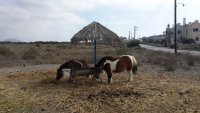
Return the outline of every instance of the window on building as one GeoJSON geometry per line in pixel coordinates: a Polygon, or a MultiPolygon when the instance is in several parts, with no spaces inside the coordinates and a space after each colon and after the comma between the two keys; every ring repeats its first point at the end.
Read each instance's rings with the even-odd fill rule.
{"type": "Polygon", "coordinates": [[[196,37],[196,41],[199,41],[199,37],[196,37]]]}
{"type": "Polygon", "coordinates": [[[182,30],[178,30],[178,34],[182,34],[182,30]]]}
{"type": "Polygon", "coordinates": [[[198,32],[199,31],[198,28],[193,28],[193,32],[198,32]]]}

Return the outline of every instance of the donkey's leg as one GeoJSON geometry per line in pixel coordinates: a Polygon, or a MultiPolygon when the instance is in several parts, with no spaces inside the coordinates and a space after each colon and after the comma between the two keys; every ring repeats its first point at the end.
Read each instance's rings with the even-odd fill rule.
{"type": "Polygon", "coordinates": [[[108,83],[112,83],[113,81],[112,76],[112,72],[108,71],[107,71],[108,81],[108,83]]]}
{"type": "Polygon", "coordinates": [[[75,82],[74,78],[76,78],[74,76],[70,76],[69,80],[67,81],[70,83],[74,83],[75,82]]]}
{"type": "Polygon", "coordinates": [[[68,81],[69,83],[73,82],[73,78],[71,76],[68,81]]]}
{"type": "Polygon", "coordinates": [[[129,77],[129,81],[132,81],[133,79],[132,75],[133,77],[132,73],[132,69],[131,71],[128,71],[129,77]]]}
{"type": "Polygon", "coordinates": [[[112,76],[111,76],[108,81],[108,83],[113,83],[113,81],[112,76]]]}
{"type": "Polygon", "coordinates": [[[112,76],[108,76],[108,83],[113,83],[113,81],[112,76]]]}

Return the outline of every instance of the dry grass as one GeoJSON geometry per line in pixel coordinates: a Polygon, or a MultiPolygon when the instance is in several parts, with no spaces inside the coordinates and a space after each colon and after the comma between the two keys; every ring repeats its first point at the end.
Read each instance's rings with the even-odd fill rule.
{"type": "MultiPolygon", "coordinates": [[[[19,113],[24,112],[49,112],[54,113],[61,112],[78,113],[76,112],[85,113],[113,113],[117,112],[121,113],[123,112],[127,113],[138,112],[149,112],[153,113],[162,112],[184,112],[195,113],[200,112],[200,62],[199,58],[189,55],[176,55],[160,52],[154,52],[139,48],[121,49],[110,48],[102,46],[98,50],[97,54],[98,58],[105,55],[113,55],[130,54],[135,56],[139,64],[137,74],[132,82],[128,82],[128,77],[126,73],[114,74],[114,84],[107,84],[107,76],[102,75],[103,82],[101,85],[100,81],[92,81],[83,77],[77,77],[76,82],[72,84],[68,83],[66,79],[56,82],[55,77],[57,67],[52,69],[45,69],[41,68],[30,71],[26,71],[27,66],[20,70],[13,72],[11,70],[7,73],[0,73],[0,112],[4,113],[5,112],[19,113]],[[167,66],[174,66],[173,71],[167,70],[167,66]],[[192,66],[189,62],[193,62],[192,66]]],[[[92,61],[91,55],[92,47],[88,46],[86,47],[81,46],[75,47],[59,45],[43,45],[9,45],[9,48],[12,52],[16,46],[16,55],[21,56],[27,50],[31,48],[36,48],[40,58],[35,58],[42,63],[60,63],[70,58],[81,59],[87,59],[88,63],[92,61]]],[[[35,63],[36,61],[31,62],[35,63]]]]}
{"type": "Polygon", "coordinates": [[[7,76],[1,77],[0,86],[1,93],[0,102],[0,112],[69,112],[75,112],[88,113],[99,112],[103,113],[120,112],[153,112],[151,113],[160,112],[200,112],[200,83],[200,79],[197,73],[193,73],[193,76],[189,76],[189,72],[182,70],[175,72],[167,72],[160,66],[152,65],[140,65],[139,71],[132,82],[128,82],[128,77],[127,79],[126,73],[116,74],[114,76],[114,84],[107,84],[107,77],[102,75],[103,81],[102,85],[99,80],[95,82],[87,79],[84,77],[80,77],[76,78],[76,83],[73,84],[67,83],[65,79],[59,82],[54,81],[55,77],[55,70],[40,70],[27,73],[20,72],[16,73],[12,73],[7,76]]]}
{"type": "MultiPolygon", "coordinates": [[[[84,46],[84,45],[75,46],[62,44],[1,44],[0,47],[4,49],[4,54],[6,50],[9,50],[5,53],[12,53],[11,58],[10,56],[8,60],[8,55],[1,55],[0,53],[0,67],[9,66],[31,65],[36,64],[60,64],[65,62],[70,59],[83,59],[87,61],[88,63],[92,63],[93,59],[93,46],[91,45],[84,46]]],[[[161,52],[152,51],[141,49],[140,47],[136,47],[131,49],[114,48],[109,46],[99,45],[97,47],[97,60],[106,55],[118,56],[119,55],[130,54],[135,56],[139,63],[139,64],[144,63],[149,63],[164,66],[166,67],[166,70],[173,71],[178,67],[186,67],[195,65],[200,63],[200,60],[198,56],[197,57],[189,55],[183,55],[179,54],[177,55],[161,52]]]]}
{"type": "Polygon", "coordinates": [[[184,45],[179,45],[179,49],[188,50],[193,50],[200,51],[200,44],[182,44],[184,45]]]}
{"type": "MultiPolygon", "coordinates": [[[[1,44],[0,47],[0,52],[2,47],[4,51],[1,53],[13,53],[13,57],[8,60],[6,60],[6,59],[8,55],[2,55],[0,54],[0,67],[11,66],[31,65],[36,64],[58,64],[63,63],[73,58],[74,59],[85,59],[87,62],[92,63],[93,58],[93,46],[91,45],[84,46],[84,45],[75,46],[64,44],[1,44]],[[10,64],[9,60],[13,60],[12,61],[10,64]]],[[[97,49],[97,53],[98,59],[103,56],[108,55],[118,55],[124,53],[124,50],[122,49],[117,49],[109,46],[99,45],[98,45],[97,49]]]]}
{"type": "Polygon", "coordinates": [[[153,51],[146,50],[142,51],[142,53],[138,54],[142,56],[139,60],[144,63],[151,63],[151,64],[163,66],[167,71],[173,71],[179,68],[190,69],[188,68],[195,65],[199,65],[200,64],[200,60],[199,56],[195,56],[188,54],[190,53],[186,54],[175,54],[169,53],[158,51],[153,51]]]}

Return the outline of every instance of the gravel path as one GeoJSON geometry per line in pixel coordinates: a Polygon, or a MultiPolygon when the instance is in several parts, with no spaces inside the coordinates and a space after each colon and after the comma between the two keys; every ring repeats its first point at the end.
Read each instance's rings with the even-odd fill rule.
{"type": "MultiPolygon", "coordinates": [[[[158,51],[162,51],[172,53],[174,53],[174,49],[167,48],[165,47],[157,47],[143,44],[140,44],[141,47],[152,50],[158,51]]],[[[178,53],[182,53],[187,54],[187,53],[197,56],[199,55],[200,57],[200,51],[196,51],[186,50],[177,50],[178,53]]]]}

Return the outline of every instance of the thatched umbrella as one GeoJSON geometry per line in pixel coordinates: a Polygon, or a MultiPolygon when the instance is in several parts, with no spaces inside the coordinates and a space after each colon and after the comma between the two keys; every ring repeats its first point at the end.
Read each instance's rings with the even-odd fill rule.
{"type": "Polygon", "coordinates": [[[100,23],[96,22],[92,22],[92,23],[85,27],[77,33],[71,38],[71,42],[74,44],[85,43],[92,43],[95,38],[97,43],[106,44],[122,47],[126,47],[125,43],[120,39],[118,35],[102,25],[100,23]]]}

